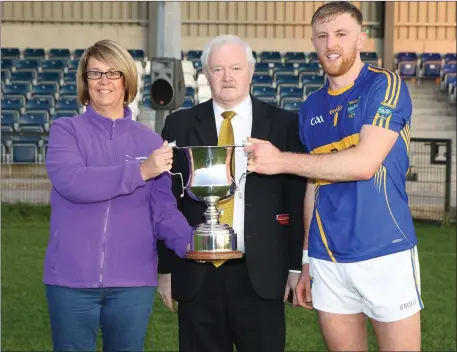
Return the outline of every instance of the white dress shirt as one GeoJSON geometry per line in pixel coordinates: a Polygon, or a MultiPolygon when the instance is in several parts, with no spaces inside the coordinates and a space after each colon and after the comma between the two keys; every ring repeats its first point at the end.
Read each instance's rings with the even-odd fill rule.
{"type": "MultiPolygon", "coordinates": [[[[240,178],[247,170],[247,155],[242,148],[236,148],[234,153],[235,157],[235,180],[238,188],[234,195],[233,228],[237,235],[237,240],[238,250],[245,252],[244,239],[244,224],[245,198],[244,194],[246,177],[244,175],[240,184],[240,178]]],[[[235,145],[241,146],[251,135],[252,125],[252,103],[249,94],[246,99],[237,106],[231,109],[224,109],[217,105],[213,100],[213,107],[218,137],[220,132],[221,126],[224,119],[221,114],[225,111],[234,111],[236,114],[231,121],[233,129],[235,145]]]]}

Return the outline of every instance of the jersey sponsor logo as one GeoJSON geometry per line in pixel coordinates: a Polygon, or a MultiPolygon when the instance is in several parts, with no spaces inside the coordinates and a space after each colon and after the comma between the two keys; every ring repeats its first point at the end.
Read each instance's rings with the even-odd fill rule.
{"type": "Polygon", "coordinates": [[[322,116],[322,115],[314,117],[311,120],[311,125],[313,126],[324,122],[324,120],[322,116]]]}
{"type": "Polygon", "coordinates": [[[377,111],[380,117],[384,118],[388,118],[391,114],[392,116],[392,109],[390,107],[383,105],[381,105],[378,109],[377,111]]]}

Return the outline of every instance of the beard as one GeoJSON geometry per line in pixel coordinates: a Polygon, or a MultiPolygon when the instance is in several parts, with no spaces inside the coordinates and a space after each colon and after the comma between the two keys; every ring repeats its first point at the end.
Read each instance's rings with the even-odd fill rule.
{"type": "Polygon", "coordinates": [[[320,64],[322,65],[324,71],[328,76],[335,77],[341,76],[347,73],[351,69],[354,64],[356,57],[357,53],[357,49],[355,48],[346,55],[341,54],[337,52],[334,52],[341,55],[340,58],[341,60],[339,64],[329,61],[327,58],[328,53],[323,55],[319,55],[318,59],[320,64]]]}

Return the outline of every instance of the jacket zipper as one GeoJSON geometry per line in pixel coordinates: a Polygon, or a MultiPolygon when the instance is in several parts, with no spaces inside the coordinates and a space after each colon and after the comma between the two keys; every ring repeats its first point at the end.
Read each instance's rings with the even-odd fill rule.
{"type": "MultiPolygon", "coordinates": [[[[111,205],[111,198],[108,203],[108,205],[105,217],[104,226],[102,249],[101,260],[100,272],[99,281],[99,286],[103,288],[103,272],[105,259],[106,245],[108,237],[107,228],[111,205]]],[[[114,120],[112,127],[110,138],[110,144],[111,144],[113,160],[113,165],[115,162],[115,153],[112,140],[113,138],[115,126],[115,122],[114,120]]]]}

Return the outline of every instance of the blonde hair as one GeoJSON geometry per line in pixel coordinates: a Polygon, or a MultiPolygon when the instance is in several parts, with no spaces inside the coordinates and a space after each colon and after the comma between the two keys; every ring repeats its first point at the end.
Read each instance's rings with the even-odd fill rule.
{"type": "Polygon", "coordinates": [[[113,41],[109,40],[102,40],[97,42],[86,50],[81,57],[79,63],[77,71],[77,97],[81,104],[86,105],[90,100],[86,73],[88,60],[92,57],[97,60],[113,66],[117,70],[123,72],[125,89],[124,102],[129,105],[134,99],[138,90],[138,72],[134,60],[128,51],[113,41]]]}

